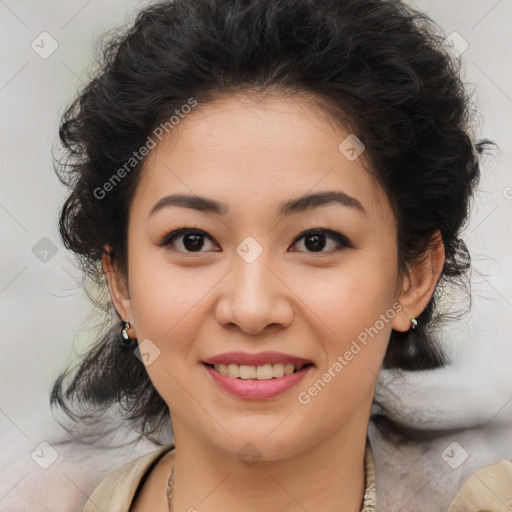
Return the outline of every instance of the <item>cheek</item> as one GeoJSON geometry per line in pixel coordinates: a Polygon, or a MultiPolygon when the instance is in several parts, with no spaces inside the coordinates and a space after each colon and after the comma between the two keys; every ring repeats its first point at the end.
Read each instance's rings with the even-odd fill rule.
{"type": "Polygon", "coordinates": [[[335,277],[324,282],[311,299],[315,305],[311,308],[320,317],[323,335],[317,330],[322,342],[322,349],[320,365],[316,379],[300,389],[299,402],[317,411],[325,425],[320,422],[316,427],[320,429],[328,425],[334,426],[345,420],[362,404],[371,403],[377,379],[387,347],[391,330],[391,322],[394,316],[392,287],[393,281],[389,279],[383,269],[376,264],[373,270],[362,264],[345,273],[338,271],[335,277]]]}
{"type": "Polygon", "coordinates": [[[296,281],[300,296],[312,310],[320,316],[331,329],[333,335],[344,335],[356,329],[360,330],[374,323],[393,303],[397,276],[397,270],[393,259],[370,253],[354,252],[343,264],[331,269],[324,269],[314,272],[303,271],[296,281]]]}
{"type": "Polygon", "coordinates": [[[133,287],[130,286],[134,319],[137,330],[146,337],[171,343],[176,348],[181,340],[187,340],[201,323],[195,320],[202,311],[208,289],[214,285],[215,281],[210,285],[204,275],[192,274],[172,268],[162,268],[154,267],[139,273],[136,278],[134,272],[133,287]]]}
{"type": "Polygon", "coordinates": [[[321,320],[323,336],[324,359],[322,361],[322,369],[335,374],[333,389],[338,388],[336,395],[345,394],[347,383],[357,386],[361,392],[373,384],[376,375],[379,371],[386,351],[392,327],[392,321],[396,313],[394,293],[397,273],[392,254],[383,257],[370,253],[354,255],[354,262],[344,268],[338,268],[330,274],[328,279],[322,280],[322,285],[314,287],[307,279],[303,284],[304,288],[302,293],[308,298],[308,305],[321,320]],[[310,294],[306,295],[309,288],[310,294]]]}

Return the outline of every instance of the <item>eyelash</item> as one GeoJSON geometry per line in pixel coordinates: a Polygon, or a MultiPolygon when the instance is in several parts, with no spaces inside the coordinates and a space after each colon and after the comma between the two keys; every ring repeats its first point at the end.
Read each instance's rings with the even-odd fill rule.
{"type": "MultiPolygon", "coordinates": [[[[325,235],[329,238],[333,239],[338,243],[338,247],[334,251],[328,252],[322,251],[318,252],[310,251],[302,251],[311,254],[317,254],[322,255],[335,253],[345,248],[354,248],[353,244],[343,235],[337,232],[327,228],[313,228],[303,232],[296,237],[292,245],[294,245],[303,238],[314,235],[325,235]]],[[[173,231],[167,234],[159,244],[160,247],[166,247],[171,245],[176,238],[186,235],[191,234],[203,236],[213,241],[213,239],[205,232],[196,228],[189,228],[185,227],[173,231]]],[[[185,251],[184,254],[198,254],[205,251],[185,251]]]]}

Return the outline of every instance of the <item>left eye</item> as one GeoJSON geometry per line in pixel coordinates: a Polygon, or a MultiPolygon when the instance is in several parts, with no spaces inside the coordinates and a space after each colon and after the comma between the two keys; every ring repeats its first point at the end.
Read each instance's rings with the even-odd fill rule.
{"type": "MultiPolygon", "coordinates": [[[[335,242],[334,247],[335,251],[345,248],[354,247],[347,238],[339,233],[326,228],[318,228],[320,229],[308,230],[297,237],[292,245],[297,244],[300,240],[304,239],[304,243],[308,252],[318,253],[328,251],[323,251],[326,245],[325,239],[330,239],[335,242]]],[[[176,249],[182,252],[200,252],[204,245],[204,238],[212,240],[210,236],[202,230],[186,228],[181,228],[168,234],[159,245],[164,246],[174,245],[179,238],[182,248],[176,249]]]]}
{"type": "Polygon", "coordinates": [[[342,248],[348,248],[353,247],[349,240],[344,236],[337,232],[329,229],[322,228],[320,229],[310,230],[300,235],[295,240],[294,244],[300,240],[304,239],[304,244],[312,253],[327,252],[322,250],[326,245],[325,240],[329,238],[337,243],[334,246],[334,253],[342,248]]]}

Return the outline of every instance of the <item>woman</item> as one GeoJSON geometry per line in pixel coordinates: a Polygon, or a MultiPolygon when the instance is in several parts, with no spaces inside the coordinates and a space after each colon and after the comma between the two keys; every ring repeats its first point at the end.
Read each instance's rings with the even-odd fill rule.
{"type": "MultiPolygon", "coordinates": [[[[370,417],[380,368],[422,370],[443,366],[445,359],[432,331],[442,316],[436,307],[445,283],[465,278],[470,258],[460,235],[480,173],[478,159],[486,141],[474,143],[470,134],[469,104],[458,72],[429,19],[396,1],[274,0],[180,0],[155,4],[141,11],[133,27],[106,46],[103,66],[65,114],[60,134],[69,157],[59,175],[72,189],[61,213],[60,230],[65,245],[81,257],[85,272],[108,285],[117,322],[86,356],[69,387],[59,378],[52,391],[52,403],[63,405],[75,398],[105,408],[115,402],[122,404],[127,418],[145,437],[160,431],[172,421],[173,441],[115,471],[96,488],[83,510],[137,511],[300,510],[375,511],[377,493],[373,456],[367,433],[370,418],[388,436],[406,435],[381,412],[370,417]]],[[[490,492],[471,499],[474,485],[461,490],[449,510],[494,506],[490,492]]],[[[506,465],[490,469],[509,486],[506,465]]]]}

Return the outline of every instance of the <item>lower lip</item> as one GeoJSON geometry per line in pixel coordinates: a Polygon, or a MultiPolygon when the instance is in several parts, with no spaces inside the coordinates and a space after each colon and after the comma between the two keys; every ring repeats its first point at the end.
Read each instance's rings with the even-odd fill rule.
{"type": "Polygon", "coordinates": [[[230,394],[241,398],[258,400],[259,399],[267,399],[275,397],[283,393],[297,385],[313,367],[312,365],[307,366],[292,374],[277,378],[265,380],[247,379],[233,378],[222,374],[211,367],[203,364],[206,369],[213,379],[219,386],[230,394]]]}

